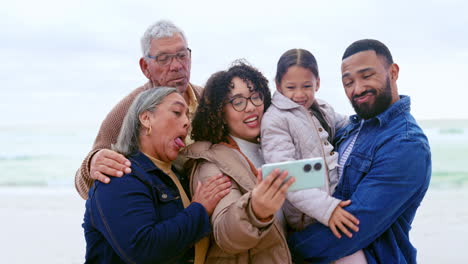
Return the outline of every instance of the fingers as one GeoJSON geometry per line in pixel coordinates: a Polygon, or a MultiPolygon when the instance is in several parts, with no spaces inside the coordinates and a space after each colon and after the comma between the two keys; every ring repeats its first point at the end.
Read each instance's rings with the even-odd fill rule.
{"type": "Polygon", "coordinates": [[[127,173],[131,173],[130,165],[130,161],[120,154],[114,151],[106,149],[102,149],[95,154],[92,158],[90,168],[91,178],[102,181],[108,183],[111,179],[104,175],[107,175],[116,177],[120,177],[127,173]]]}
{"type": "Polygon", "coordinates": [[[199,194],[202,187],[202,183],[199,181],[197,181],[197,186],[196,187],[195,194],[199,194]]]}
{"type": "Polygon", "coordinates": [[[216,175],[208,178],[205,182],[204,185],[206,186],[207,190],[211,190],[216,187],[219,183],[220,179],[222,179],[224,174],[220,173],[216,175]]]}
{"type": "Polygon", "coordinates": [[[110,178],[106,176],[98,171],[96,171],[91,175],[91,179],[92,178],[106,184],[110,182],[110,178]]]}
{"type": "Polygon", "coordinates": [[[286,178],[289,172],[285,171],[284,171],[280,173],[279,169],[274,169],[258,186],[259,192],[264,194],[266,196],[271,199],[277,192],[280,188],[286,178]]]}
{"type": "Polygon", "coordinates": [[[257,169],[257,185],[261,183],[263,179],[262,176],[262,171],[261,169],[257,169]]]}
{"type": "Polygon", "coordinates": [[[342,222],[338,222],[337,225],[338,229],[343,233],[350,238],[352,238],[352,235],[348,230],[343,224],[342,222]]]}
{"type": "Polygon", "coordinates": [[[345,200],[347,201],[343,201],[339,203],[340,208],[341,207],[345,207],[351,204],[351,200],[345,200]]]}
{"type": "Polygon", "coordinates": [[[359,224],[359,220],[356,218],[351,214],[349,212],[343,211],[343,218],[342,222],[349,228],[353,230],[354,232],[358,232],[359,231],[359,227],[357,225],[359,224]]]}
{"type": "Polygon", "coordinates": [[[339,239],[341,238],[341,235],[336,228],[337,227],[333,224],[329,226],[333,234],[339,239]]]}
{"type": "Polygon", "coordinates": [[[266,178],[261,180],[257,185],[259,191],[264,192],[267,190],[278,176],[280,172],[279,169],[274,169],[266,178]]]}

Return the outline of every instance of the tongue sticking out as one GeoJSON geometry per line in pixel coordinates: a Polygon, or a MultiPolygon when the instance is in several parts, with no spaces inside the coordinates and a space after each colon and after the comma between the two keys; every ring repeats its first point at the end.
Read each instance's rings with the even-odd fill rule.
{"type": "Polygon", "coordinates": [[[180,139],[182,138],[177,137],[179,138],[177,138],[174,140],[177,146],[181,147],[179,148],[184,148],[185,146],[184,142],[180,139]]]}

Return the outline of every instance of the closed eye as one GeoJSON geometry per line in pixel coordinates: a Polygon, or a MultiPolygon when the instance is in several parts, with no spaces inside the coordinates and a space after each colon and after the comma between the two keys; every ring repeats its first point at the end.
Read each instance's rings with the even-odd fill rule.
{"type": "Polygon", "coordinates": [[[364,80],[365,79],[367,79],[374,75],[374,73],[370,74],[363,75],[364,80]]]}
{"type": "Polygon", "coordinates": [[[352,85],[353,83],[353,81],[348,81],[350,82],[345,82],[344,85],[346,87],[348,87],[352,85]]]}

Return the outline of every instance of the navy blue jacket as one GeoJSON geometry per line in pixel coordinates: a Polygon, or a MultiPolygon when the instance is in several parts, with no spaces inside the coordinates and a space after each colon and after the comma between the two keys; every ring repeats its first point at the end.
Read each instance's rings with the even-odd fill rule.
{"type": "MultiPolygon", "coordinates": [[[[86,245],[86,263],[186,263],[193,258],[194,252],[193,247],[196,242],[211,232],[211,228],[208,214],[202,205],[198,203],[192,203],[184,209],[178,190],[168,175],[155,166],[153,162],[140,152],[130,158],[132,172],[120,178],[113,178],[109,184],[104,184],[96,181],[90,190],[89,197],[87,201],[83,227],[85,232],[86,245]]],[[[181,177],[181,183],[187,187],[187,180],[181,177]]]]}
{"type": "MultiPolygon", "coordinates": [[[[289,245],[295,259],[300,261],[302,259],[316,263],[326,263],[348,255],[360,249],[364,249],[368,263],[416,263],[416,250],[409,241],[409,231],[416,212],[427,190],[431,175],[431,156],[427,138],[410,113],[410,98],[402,95],[400,100],[390,106],[387,110],[376,117],[365,121],[349,157],[344,166],[343,175],[333,196],[342,200],[352,199],[351,205],[344,208],[360,220],[359,231],[353,234],[352,239],[344,236],[340,239],[336,238],[327,226],[319,224],[314,224],[299,232],[293,233],[289,236],[289,245]]],[[[338,146],[353,131],[359,128],[361,120],[357,115],[351,117],[351,124],[339,131],[336,138],[338,146]]]]}

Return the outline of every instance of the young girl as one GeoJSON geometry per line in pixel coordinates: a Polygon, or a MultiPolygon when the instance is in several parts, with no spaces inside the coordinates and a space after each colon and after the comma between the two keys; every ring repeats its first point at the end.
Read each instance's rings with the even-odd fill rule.
{"type": "MultiPolygon", "coordinates": [[[[347,228],[358,232],[358,219],[343,209],[352,201],[342,201],[331,196],[339,180],[338,169],[338,154],[331,143],[336,131],[347,123],[348,118],[335,112],[331,106],[322,100],[314,98],[320,86],[319,74],[316,59],[309,51],[302,49],[291,49],[284,53],[280,58],[277,65],[277,73],[275,78],[277,90],[273,96],[270,107],[264,116],[261,126],[261,142],[265,163],[279,162],[309,158],[322,157],[328,170],[328,177],[325,188],[319,189],[311,189],[289,192],[283,208],[288,224],[294,229],[302,229],[315,220],[329,227],[336,237],[341,238],[340,231],[349,237],[353,237],[347,228]]],[[[360,251],[359,255],[365,259],[364,254],[360,251]]]]}

